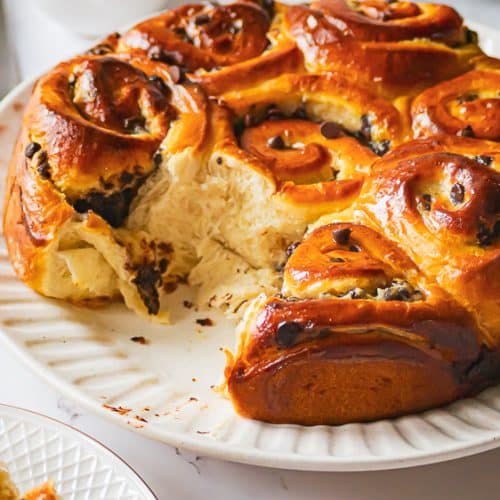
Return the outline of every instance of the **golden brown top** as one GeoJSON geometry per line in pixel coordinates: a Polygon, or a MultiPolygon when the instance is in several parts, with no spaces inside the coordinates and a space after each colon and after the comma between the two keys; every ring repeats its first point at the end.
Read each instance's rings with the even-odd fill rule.
{"type": "Polygon", "coordinates": [[[199,68],[210,69],[234,64],[257,56],[265,50],[269,42],[266,35],[270,25],[269,14],[255,3],[243,1],[227,5],[201,4],[188,4],[138,24],[123,36],[118,43],[118,51],[146,54],[153,60],[183,66],[191,70],[199,68]]]}
{"type": "MultiPolygon", "coordinates": [[[[29,126],[26,159],[42,178],[53,183],[56,188],[66,195],[78,212],[92,208],[114,226],[120,225],[126,215],[131,198],[146,175],[156,168],[153,158],[161,143],[169,131],[174,120],[184,118],[174,122],[176,130],[181,128],[185,133],[178,147],[186,147],[189,136],[189,145],[197,145],[203,140],[206,124],[204,96],[195,86],[184,88],[173,84],[168,66],[155,64],[141,57],[107,55],[103,56],[81,56],[59,65],[38,81],[24,119],[29,126]]],[[[174,140],[171,147],[179,142],[174,140]]]]}
{"type": "Polygon", "coordinates": [[[286,27],[304,54],[306,65],[310,71],[338,71],[346,74],[351,81],[370,85],[384,95],[395,96],[414,94],[423,88],[461,73],[472,67],[471,57],[480,52],[474,34],[464,27],[462,18],[450,6],[405,2],[388,2],[376,0],[353,1],[347,0],[319,0],[307,5],[291,6],[286,15],[286,27]]]}
{"type": "Polygon", "coordinates": [[[384,0],[318,0],[311,3],[311,8],[319,10],[331,25],[337,27],[343,37],[352,37],[359,41],[388,42],[418,39],[428,39],[441,42],[451,46],[464,43],[466,34],[461,16],[451,7],[445,5],[408,2],[404,1],[388,2],[384,0]]]}
{"type": "Polygon", "coordinates": [[[476,70],[442,83],[425,91],[415,99],[412,107],[413,129],[416,137],[423,137],[440,133],[497,141],[500,141],[500,72],[494,71],[476,70]]]}
{"type": "Polygon", "coordinates": [[[405,254],[394,244],[375,231],[363,225],[348,223],[334,223],[320,227],[307,236],[296,249],[291,250],[291,255],[285,267],[282,293],[286,296],[305,298],[319,298],[331,296],[362,299],[371,296],[378,299],[405,300],[423,299],[423,293],[416,289],[417,268],[405,254]]]}

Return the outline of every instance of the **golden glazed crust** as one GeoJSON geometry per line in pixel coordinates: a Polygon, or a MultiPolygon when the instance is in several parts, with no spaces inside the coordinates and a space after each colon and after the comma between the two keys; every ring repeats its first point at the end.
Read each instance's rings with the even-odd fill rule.
{"type": "Polygon", "coordinates": [[[344,71],[357,82],[363,82],[375,87],[386,95],[399,95],[416,92],[424,87],[459,74],[472,67],[472,56],[480,53],[472,35],[464,26],[461,17],[449,6],[407,2],[388,3],[378,0],[364,0],[357,2],[346,0],[318,0],[307,6],[291,6],[286,17],[288,31],[303,52],[307,64],[311,71],[344,71]]]}
{"type": "Polygon", "coordinates": [[[225,373],[228,392],[236,410],[244,416],[277,423],[334,424],[391,417],[435,407],[472,394],[497,381],[500,374],[500,168],[499,61],[482,53],[476,37],[453,8],[435,4],[374,0],[319,0],[300,5],[240,0],[228,5],[185,5],[139,23],[122,35],[112,34],[87,53],[60,64],[37,81],[30,99],[8,173],[3,226],[11,261],[18,276],[41,294],[89,305],[122,298],[128,307],[154,321],[168,321],[165,296],[186,280],[197,289],[197,304],[218,308],[239,319],[236,352],[229,357],[225,373]]]}
{"type": "Polygon", "coordinates": [[[46,295],[64,298],[75,302],[129,295],[128,304],[138,311],[159,313],[158,304],[151,305],[138,284],[147,267],[153,285],[147,287],[159,286],[171,256],[167,243],[149,241],[148,236],[140,233],[121,234],[118,228],[123,224],[132,198],[154,167],[153,157],[165,134],[170,131],[172,138],[168,147],[173,151],[203,143],[206,127],[205,98],[199,89],[178,87],[172,84],[168,69],[137,57],[107,56],[82,56],[60,65],[39,80],[30,99],[9,171],[4,213],[4,231],[11,261],[18,276],[36,290],[46,295]],[[109,282],[91,289],[89,283],[79,286],[82,270],[72,274],[70,282],[63,286],[58,281],[71,272],[71,263],[66,260],[80,254],[80,260],[91,258],[98,260],[109,282]],[[157,244],[164,249],[157,251],[150,250],[157,244]],[[134,121],[142,128],[133,131],[134,121]],[[135,247],[149,247],[148,253],[135,247]],[[89,251],[89,246],[97,250],[95,254],[89,251]],[[170,124],[179,115],[182,119],[170,124]]]}

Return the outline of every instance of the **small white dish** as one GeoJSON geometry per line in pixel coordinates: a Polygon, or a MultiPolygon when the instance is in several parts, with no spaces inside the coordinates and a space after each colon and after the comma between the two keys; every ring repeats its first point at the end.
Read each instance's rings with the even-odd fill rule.
{"type": "Polygon", "coordinates": [[[53,419],[22,409],[0,404],[0,462],[6,465],[13,481],[22,493],[42,484],[49,479],[53,480],[55,488],[62,500],[152,500],[156,498],[154,494],[131,468],[115,454],[93,439],[77,430],[53,419]]]}

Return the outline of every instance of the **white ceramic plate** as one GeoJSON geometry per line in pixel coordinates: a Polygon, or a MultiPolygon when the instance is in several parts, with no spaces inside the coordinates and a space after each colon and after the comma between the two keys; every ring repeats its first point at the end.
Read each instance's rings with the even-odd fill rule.
{"type": "MultiPolygon", "coordinates": [[[[335,427],[304,427],[289,425],[272,425],[244,419],[236,416],[229,402],[211,388],[220,382],[225,359],[219,347],[233,344],[233,325],[212,311],[195,312],[182,307],[182,300],[189,295],[189,290],[181,290],[172,296],[173,327],[156,326],[140,319],[120,305],[98,310],[87,310],[40,297],[17,280],[12,272],[3,242],[0,246],[0,326],[3,343],[17,353],[26,364],[61,392],[91,410],[149,437],[205,455],[258,465],[307,470],[372,470],[405,467],[457,458],[497,447],[500,442],[500,387],[487,390],[474,399],[464,400],[444,408],[417,415],[367,424],[353,424],[335,427]],[[216,322],[214,327],[199,327],[194,320],[208,316],[216,322]],[[143,336],[150,342],[144,346],[129,340],[135,336],[143,336]]],[[[0,106],[0,180],[4,182],[6,168],[22,113],[33,82],[26,82],[13,90],[0,106]]],[[[476,27],[480,32],[484,48],[491,54],[500,55],[500,33],[487,28],[476,27]]]]}
{"type": "Polygon", "coordinates": [[[7,465],[10,475],[22,494],[52,478],[57,492],[63,500],[152,500],[156,498],[151,491],[128,465],[106,448],[86,435],[69,426],[44,416],[14,407],[0,405],[0,461],[7,465]]]}

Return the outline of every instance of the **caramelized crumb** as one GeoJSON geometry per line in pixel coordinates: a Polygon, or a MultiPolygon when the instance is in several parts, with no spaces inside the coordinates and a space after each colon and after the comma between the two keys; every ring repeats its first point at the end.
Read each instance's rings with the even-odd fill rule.
{"type": "Polygon", "coordinates": [[[144,345],[148,344],[149,342],[145,337],[141,336],[135,336],[130,338],[131,341],[139,344],[144,345]]]}
{"type": "Polygon", "coordinates": [[[213,320],[212,320],[209,318],[198,318],[197,320],[196,318],[196,323],[201,326],[213,326],[214,324],[213,320]]]}

